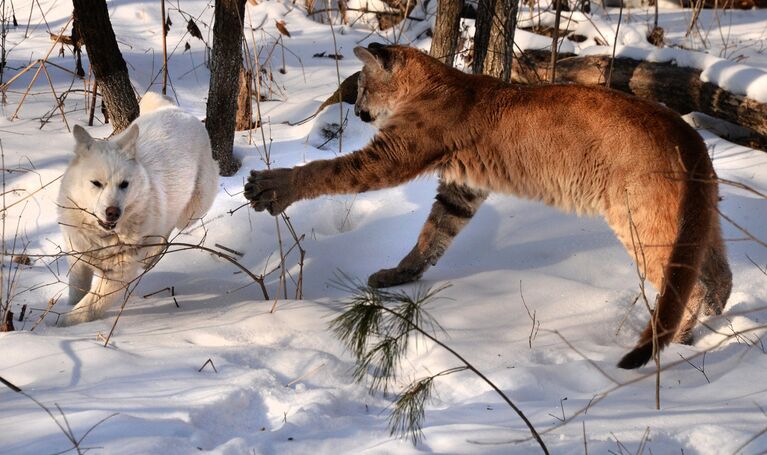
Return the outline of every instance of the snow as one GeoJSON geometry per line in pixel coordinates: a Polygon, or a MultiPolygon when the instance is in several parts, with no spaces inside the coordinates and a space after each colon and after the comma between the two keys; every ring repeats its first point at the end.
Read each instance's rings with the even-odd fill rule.
{"type": "MultiPolygon", "coordinates": [[[[423,441],[416,446],[388,435],[387,418],[393,396],[369,393],[351,378],[353,359],[327,327],[349,294],[328,284],[338,269],[361,280],[382,267],[393,267],[414,243],[433,200],[437,180],[430,176],[390,190],[298,202],[287,211],[299,235],[305,233],[304,300],[266,301],[257,286],[228,262],[198,250],[171,252],[138,284],[107,347],[102,346],[117,316],[116,308],[104,319],[68,328],[54,327],[55,314],[31,330],[49,300],[66,293],[66,265],[62,259],[33,256],[31,265],[3,269],[16,273],[10,294],[14,313],[24,304],[36,309],[13,332],[0,334],[0,375],[58,414],[59,405],[77,439],[103,419],[81,442],[95,453],[337,454],[477,454],[540,453],[528,433],[523,423],[487,385],[469,372],[439,378],[436,397],[427,407],[423,441]],[[172,286],[178,306],[168,291],[142,297],[172,286]]],[[[698,326],[695,346],[672,345],[662,353],[662,364],[679,363],[661,374],[661,411],[654,410],[654,368],[623,372],[614,363],[633,345],[648,316],[641,303],[631,306],[639,291],[633,264],[602,219],[580,218],[528,201],[493,195],[435,267],[424,274],[424,285],[452,284],[429,309],[447,332],[440,337],[496,383],[530,418],[553,453],[584,454],[584,433],[590,453],[635,453],[643,442],[651,453],[730,454],[748,442],[742,454],[767,451],[767,435],[748,441],[765,428],[767,357],[759,340],[767,313],[767,279],[757,266],[767,265],[767,249],[749,240],[733,224],[723,221],[735,286],[724,315],[705,322],[719,334],[698,326]],[[528,347],[531,325],[522,298],[541,326],[528,347]],[[588,407],[564,427],[559,420],[588,407]],[[613,391],[596,403],[595,396],[629,382],[613,391]],[[754,330],[733,339],[725,335],[749,329],[754,330]],[[706,349],[704,375],[681,358],[701,369],[706,349]]],[[[265,138],[274,166],[291,166],[338,155],[338,140],[327,141],[322,132],[343,117],[347,122],[342,153],[356,149],[375,133],[354,116],[349,105],[329,107],[306,125],[287,126],[312,114],[337,86],[336,61],[312,57],[316,52],[335,52],[328,25],[314,22],[289,1],[248,6],[247,24],[264,26],[254,32],[262,63],[274,79],[268,101],[261,102],[265,138]],[[274,47],[274,20],[284,20],[293,37],[284,39],[286,75],[277,71],[282,65],[280,47],[274,47]]],[[[55,256],[63,242],[54,216],[58,181],[71,155],[73,141],[58,112],[43,126],[38,119],[55,107],[46,82],[39,79],[15,121],[9,120],[32,74],[28,73],[12,85],[0,119],[0,133],[5,169],[6,206],[21,200],[6,211],[5,250],[55,256]]],[[[178,235],[177,241],[222,246],[244,253],[238,260],[255,274],[274,267],[280,262],[273,217],[243,208],[242,185],[250,169],[264,169],[261,131],[237,133],[236,150],[244,165],[235,176],[222,179],[221,190],[204,224],[178,235]]],[[[724,45],[711,38],[708,57],[672,49],[651,52],[623,39],[622,52],[705,67],[704,76],[762,93],[767,60],[758,46],[767,22],[765,11],[703,13],[700,26],[714,37],[725,31],[737,49],[725,52],[753,70],[718,63],[724,45]]],[[[169,6],[172,20],[170,74],[180,105],[203,118],[208,76],[203,43],[185,34],[185,21],[194,16],[208,42],[212,11],[207,2],[189,0],[169,6]]],[[[160,13],[156,1],[109,1],[112,20],[138,93],[159,89],[161,61],[160,13]]],[[[0,387],[0,452],[18,454],[58,453],[72,447],[54,421],[28,397],[0,387]]],[[[767,192],[767,156],[701,131],[720,177],[767,192]]],[[[721,212],[764,241],[765,199],[732,185],[722,185],[721,212]]],[[[45,54],[51,44],[38,10],[33,8],[29,38],[24,38],[25,23],[9,32],[9,75],[45,54]]],[[[460,364],[434,344],[422,341],[410,349],[398,385],[460,364]]],[[[351,51],[355,45],[385,40],[360,25],[336,27],[341,79],[360,69],[351,51]]],[[[683,11],[662,10],[661,21],[672,43],[689,45],[683,11]]],[[[53,33],[66,23],[71,7],[63,2],[40,0],[53,33]]],[[[69,124],[88,122],[82,92],[71,92],[65,106],[69,124]]],[[[51,67],[57,93],[82,88],[82,83],[51,67]]],[[[402,40],[426,49],[429,38],[418,38],[423,23],[403,33],[402,40]]],[[[642,31],[648,14],[635,11],[620,29],[642,31]]],[[[52,62],[72,69],[72,56],[53,53],[52,62]]],[[[14,2],[18,19],[25,19],[31,3],[14,2]]],[[[594,20],[615,27],[617,10],[594,20]]],[[[266,280],[270,294],[278,294],[275,273],[266,280]]],[[[98,125],[90,133],[106,137],[112,128],[98,125]]],[[[292,275],[299,273],[295,254],[287,260],[292,275]]],[[[65,296],[53,310],[66,310],[65,296]]],[[[578,52],[591,52],[575,42],[578,52]]],[[[521,40],[535,39],[518,31],[521,40]]]]}

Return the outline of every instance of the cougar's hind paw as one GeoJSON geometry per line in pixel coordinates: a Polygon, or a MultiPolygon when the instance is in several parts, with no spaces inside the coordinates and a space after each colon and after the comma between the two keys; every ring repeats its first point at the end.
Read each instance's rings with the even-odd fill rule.
{"type": "Polygon", "coordinates": [[[368,285],[373,288],[386,288],[416,281],[421,278],[422,273],[411,270],[396,268],[389,269],[383,269],[370,275],[368,279],[368,285]]]}

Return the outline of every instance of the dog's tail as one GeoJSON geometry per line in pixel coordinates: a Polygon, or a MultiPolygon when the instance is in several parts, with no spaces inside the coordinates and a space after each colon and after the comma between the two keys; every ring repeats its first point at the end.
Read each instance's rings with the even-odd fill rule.
{"type": "Polygon", "coordinates": [[[144,115],[157,110],[168,107],[173,107],[177,104],[169,97],[155,92],[148,92],[142,97],[139,105],[140,107],[140,115],[144,115]]]}

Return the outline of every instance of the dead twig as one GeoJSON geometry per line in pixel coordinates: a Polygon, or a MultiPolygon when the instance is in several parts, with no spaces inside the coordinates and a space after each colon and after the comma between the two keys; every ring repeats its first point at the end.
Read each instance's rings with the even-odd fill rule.
{"type": "Polygon", "coordinates": [[[198,372],[202,372],[203,369],[208,365],[210,365],[214,371],[214,372],[218,373],[218,372],[211,358],[210,358],[205,361],[205,362],[198,370],[198,372]]]}

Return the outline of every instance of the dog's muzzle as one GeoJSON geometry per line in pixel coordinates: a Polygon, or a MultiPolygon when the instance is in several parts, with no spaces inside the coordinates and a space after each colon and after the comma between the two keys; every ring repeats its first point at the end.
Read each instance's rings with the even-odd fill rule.
{"type": "Polygon", "coordinates": [[[114,227],[115,229],[117,223],[115,222],[109,222],[103,221],[99,219],[98,222],[99,226],[108,231],[114,230],[114,227]]]}
{"type": "Polygon", "coordinates": [[[101,227],[107,230],[112,230],[114,229],[121,214],[121,210],[119,207],[111,206],[106,208],[105,213],[105,220],[103,221],[99,219],[98,222],[101,227]]]}

